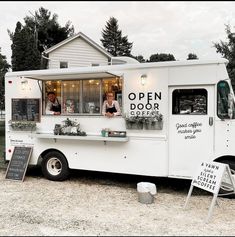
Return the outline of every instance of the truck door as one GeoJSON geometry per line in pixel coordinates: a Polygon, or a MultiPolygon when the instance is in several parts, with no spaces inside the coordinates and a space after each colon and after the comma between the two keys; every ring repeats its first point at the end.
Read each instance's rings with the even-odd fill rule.
{"type": "Polygon", "coordinates": [[[169,104],[170,102],[169,111],[169,176],[175,176],[189,178],[194,175],[195,170],[202,160],[209,160],[213,153],[214,145],[214,108],[215,104],[214,99],[214,86],[200,86],[184,87],[169,87],[169,104]]]}

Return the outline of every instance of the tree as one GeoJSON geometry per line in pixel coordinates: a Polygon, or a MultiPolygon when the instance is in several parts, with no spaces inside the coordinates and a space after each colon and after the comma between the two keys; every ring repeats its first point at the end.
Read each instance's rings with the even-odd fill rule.
{"type": "Polygon", "coordinates": [[[102,30],[102,39],[100,39],[104,47],[108,52],[114,56],[131,56],[131,51],[133,43],[128,42],[128,37],[126,36],[123,37],[122,35],[122,31],[118,29],[118,21],[116,18],[112,17],[111,16],[105,27],[106,28],[102,30]]]}
{"type": "Polygon", "coordinates": [[[235,34],[231,32],[231,28],[230,25],[225,25],[225,33],[226,31],[228,41],[226,42],[225,42],[221,40],[220,41],[219,43],[214,43],[213,41],[213,45],[216,49],[216,52],[221,54],[224,58],[228,59],[229,63],[227,65],[227,69],[234,91],[235,89],[235,34]]]}
{"type": "Polygon", "coordinates": [[[139,56],[133,56],[133,58],[134,58],[141,63],[147,62],[146,61],[142,55],[137,55],[139,56]]]}
{"type": "Polygon", "coordinates": [[[6,56],[5,56],[1,54],[1,49],[0,52],[0,111],[3,110],[5,110],[5,85],[4,80],[6,72],[8,72],[8,70],[9,70],[11,66],[9,65],[7,61],[6,56]]]}
{"type": "Polygon", "coordinates": [[[17,21],[15,32],[11,36],[12,43],[11,47],[12,51],[12,71],[33,70],[40,69],[40,53],[37,48],[34,36],[30,29],[26,27],[23,27],[21,23],[17,21]]]}
{"type": "Polygon", "coordinates": [[[193,60],[198,59],[197,55],[192,53],[189,53],[188,56],[187,60],[193,60]]]}
{"type": "Polygon", "coordinates": [[[60,42],[74,34],[74,29],[70,22],[67,22],[64,27],[61,27],[57,21],[59,17],[55,14],[51,15],[51,12],[46,9],[42,7],[37,10],[33,16],[26,16],[24,19],[25,25],[23,25],[19,22],[17,22],[16,28],[14,33],[11,33],[8,29],[8,32],[12,41],[12,67],[13,71],[32,70],[46,67],[45,63],[41,61],[41,53],[46,49],[60,42]]]}
{"type": "Polygon", "coordinates": [[[154,54],[150,56],[149,60],[146,61],[148,62],[153,62],[168,61],[175,61],[175,57],[171,54],[161,53],[159,54],[154,54]]]}
{"type": "Polygon", "coordinates": [[[61,27],[58,22],[58,16],[59,15],[55,14],[52,15],[50,11],[42,7],[41,6],[37,12],[36,10],[33,16],[26,16],[24,19],[26,27],[30,28],[34,33],[37,41],[38,51],[39,49],[40,53],[56,44],[73,35],[74,33],[74,27],[72,26],[70,21],[67,22],[64,27],[61,27]]]}

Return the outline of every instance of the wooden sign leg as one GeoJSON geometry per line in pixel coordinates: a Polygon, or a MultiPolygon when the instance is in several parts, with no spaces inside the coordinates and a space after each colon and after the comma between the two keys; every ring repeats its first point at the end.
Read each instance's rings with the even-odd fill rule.
{"type": "Polygon", "coordinates": [[[193,186],[191,183],[190,189],[188,193],[187,198],[185,203],[184,208],[185,209],[188,203],[188,202],[193,190],[193,186]]]}
{"type": "Polygon", "coordinates": [[[217,199],[217,195],[219,194],[214,194],[213,196],[213,200],[212,200],[208,214],[208,215],[205,222],[208,223],[212,213],[214,205],[215,205],[217,199]]]}

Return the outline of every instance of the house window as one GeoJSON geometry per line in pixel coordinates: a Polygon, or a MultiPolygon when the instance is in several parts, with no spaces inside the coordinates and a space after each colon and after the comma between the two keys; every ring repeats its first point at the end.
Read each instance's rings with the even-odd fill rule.
{"type": "Polygon", "coordinates": [[[44,103],[46,106],[47,98],[47,93],[50,91],[54,91],[62,107],[61,114],[64,115],[70,114],[71,115],[75,114],[80,115],[101,115],[103,102],[106,98],[106,93],[111,92],[115,95],[115,99],[119,101],[120,107],[122,110],[122,79],[118,78],[106,78],[104,79],[92,79],[72,80],[68,80],[48,81],[44,82],[44,103]]]}
{"type": "Polygon", "coordinates": [[[61,63],[60,61],[60,68],[68,68],[68,62],[66,62],[62,61],[61,63]]]}
{"type": "Polygon", "coordinates": [[[177,89],[173,91],[172,102],[172,114],[188,114],[193,115],[191,114],[199,115],[203,115],[207,114],[207,90],[205,89],[177,89]]]}

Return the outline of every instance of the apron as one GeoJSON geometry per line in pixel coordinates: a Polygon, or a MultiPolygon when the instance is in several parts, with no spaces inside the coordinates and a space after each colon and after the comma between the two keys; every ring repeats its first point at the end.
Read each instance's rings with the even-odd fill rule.
{"type": "Polygon", "coordinates": [[[113,107],[109,108],[106,107],[106,112],[113,113],[117,112],[117,111],[114,105],[113,107]]]}
{"type": "Polygon", "coordinates": [[[58,104],[56,105],[52,105],[51,111],[57,112],[61,112],[61,106],[58,101],[58,98],[57,100],[58,104]]]}

